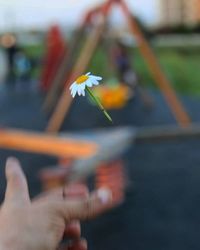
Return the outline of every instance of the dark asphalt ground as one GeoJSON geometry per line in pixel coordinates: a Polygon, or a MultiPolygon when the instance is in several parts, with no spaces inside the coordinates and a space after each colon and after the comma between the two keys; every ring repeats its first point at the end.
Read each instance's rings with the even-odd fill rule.
{"type": "MultiPolygon", "coordinates": [[[[89,249],[94,250],[177,250],[200,249],[200,218],[199,214],[200,208],[200,139],[195,139],[181,140],[133,145],[124,156],[126,167],[130,182],[130,186],[127,191],[125,203],[117,208],[93,221],[83,224],[83,234],[89,239],[89,249]]],[[[0,124],[4,127],[24,128],[39,131],[44,130],[48,119],[41,111],[42,96],[35,93],[14,93],[10,90],[0,90],[0,124]]],[[[111,112],[114,122],[114,126],[128,125],[139,126],[146,126],[176,124],[159,92],[151,92],[155,102],[152,110],[145,109],[139,97],[129,103],[124,110],[111,112]]],[[[0,197],[2,201],[5,188],[4,166],[6,158],[11,155],[17,156],[21,162],[29,182],[31,195],[35,196],[40,190],[40,184],[37,175],[39,169],[56,162],[56,158],[39,155],[27,154],[4,150],[0,150],[1,167],[0,182],[0,197]]],[[[110,126],[99,111],[94,107],[90,106],[84,98],[77,98],[66,120],[62,130],[73,131],[110,126]]],[[[194,122],[200,121],[200,99],[188,97],[181,98],[194,122]]]]}

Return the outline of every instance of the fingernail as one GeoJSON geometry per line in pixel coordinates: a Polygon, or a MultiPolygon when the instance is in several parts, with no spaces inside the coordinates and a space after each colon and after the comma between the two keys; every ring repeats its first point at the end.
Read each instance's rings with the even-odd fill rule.
{"type": "Polygon", "coordinates": [[[7,157],[6,164],[11,165],[19,165],[19,161],[14,157],[9,157],[8,159],[7,157]]]}
{"type": "Polygon", "coordinates": [[[6,173],[9,175],[14,173],[15,171],[16,173],[16,169],[18,169],[19,164],[16,158],[12,157],[9,157],[6,161],[6,173]]]}
{"type": "Polygon", "coordinates": [[[100,200],[102,204],[106,204],[109,203],[112,197],[112,195],[111,191],[107,188],[102,188],[97,191],[97,195],[100,200]]]}

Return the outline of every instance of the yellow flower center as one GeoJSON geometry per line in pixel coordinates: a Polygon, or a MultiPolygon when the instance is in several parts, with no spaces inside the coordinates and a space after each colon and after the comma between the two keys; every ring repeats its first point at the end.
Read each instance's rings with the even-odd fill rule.
{"type": "Polygon", "coordinates": [[[89,79],[89,76],[85,75],[83,75],[79,77],[76,81],[77,84],[81,84],[89,79]]]}

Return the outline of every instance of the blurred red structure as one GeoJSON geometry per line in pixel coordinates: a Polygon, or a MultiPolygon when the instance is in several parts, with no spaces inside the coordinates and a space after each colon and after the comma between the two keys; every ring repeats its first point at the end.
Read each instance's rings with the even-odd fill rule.
{"type": "Polygon", "coordinates": [[[44,60],[44,64],[42,73],[41,84],[41,89],[46,92],[49,88],[52,82],[53,77],[54,78],[58,68],[62,60],[62,58],[67,49],[67,45],[63,37],[59,27],[55,25],[50,28],[48,33],[47,36],[47,47],[46,54],[44,60]]]}
{"type": "Polygon", "coordinates": [[[113,198],[113,202],[112,206],[114,207],[120,204],[124,201],[125,197],[125,192],[127,185],[126,175],[125,174],[123,161],[121,160],[117,160],[108,163],[104,163],[96,169],[95,183],[96,189],[105,187],[111,189],[113,198]]]}

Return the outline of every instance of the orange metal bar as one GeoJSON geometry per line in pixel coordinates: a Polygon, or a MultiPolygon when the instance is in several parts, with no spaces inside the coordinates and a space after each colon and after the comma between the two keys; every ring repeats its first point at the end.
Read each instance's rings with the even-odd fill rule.
{"type": "Polygon", "coordinates": [[[135,19],[131,14],[128,7],[125,2],[124,0],[121,0],[117,2],[119,2],[125,15],[127,18],[132,34],[134,35],[138,42],[141,53],[146,60],[147,63],[158,86],[161,90],[174,116],[177,121],[182,127],[186,127],[190,125],[191,121],[190,118],[184,109],[181,103],[178,99],[174,91],[165,75],[162,71],[160,66],[154,54],[147,41],[143,35],[135,19]]]}
{"type": "Polygon", "coordinates": [[[71,139],[61,138],[54,136],[45,135],[41,133],[28,132],[24,132],[17,130],[0,129],[0,148],[6,149],[17,150],[33,153],[52,155],[57,157],[61,157],[82,158],[90,157],[96,153],[98,147],[95,143],[84,141],[80,141],[71,139]]]}
{"type": "MultiPolygon", "coordinates": [[[[72,73],[72,74],[67,82],[66,87],[66,89],[70,82],[72,82],[80,75],[85,71],[94,51],[99,40],[100,35],[103,27],[99,27],[100,29],[96,31],[96,30],[90,35],[81,55],[72,73]]],[[[57,104],[53,114],[49,121],[47,128],[47,132],[57,132],[60,128],[64,120],[66,114],[73,100],[73,98],[71,97],[69,89],[65,90],[64,90],[57,104]]]]}

